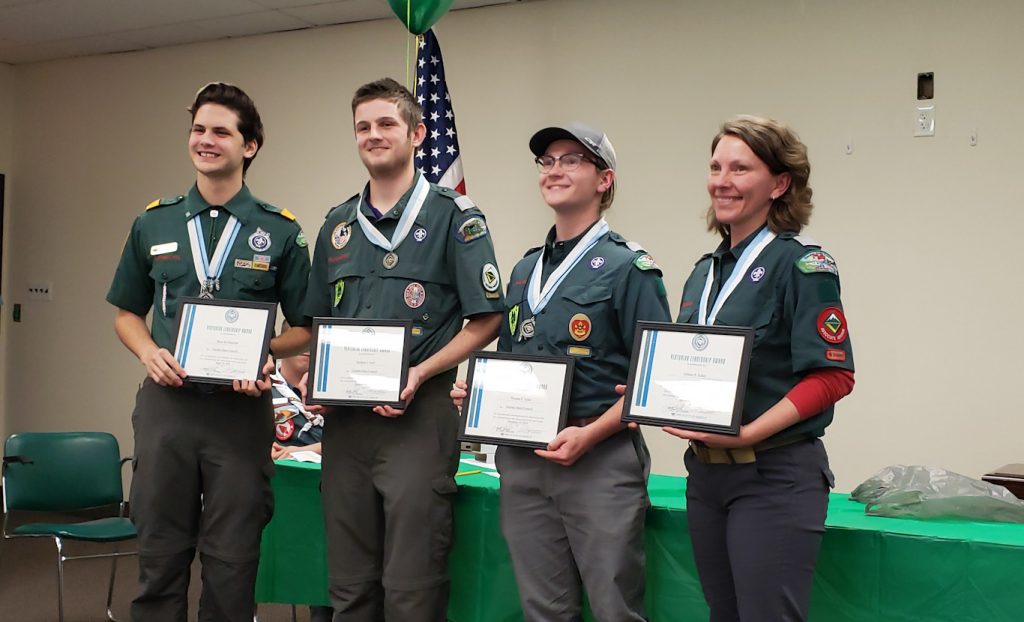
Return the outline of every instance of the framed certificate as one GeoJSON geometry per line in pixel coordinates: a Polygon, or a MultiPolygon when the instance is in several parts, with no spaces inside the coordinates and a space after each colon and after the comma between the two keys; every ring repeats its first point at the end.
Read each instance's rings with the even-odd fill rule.
{"type": "Polygon", "coordinates": [[[638,322],[623,409],[622,421],[733,435],[738,434],[741,423],[743,401],[753,340],[753,329],[747,328],[644,322],[638,322]]]}
{"type": "Polygon", "coordinates": [[[548,444],[566,424],[574,362],[570,357],[530,356],[505,353],[479,351],[472,354],[468,362],[467,395],[463,405],[459,441],[538,448],[546,448],[548,444]]]}
{"type": "Polygon", "coordinates": [[[313,339],[308,377],[307,404],[362,406],[390,406],[401,409],[406,405],[400,399],[400,394],[407,382],[412,321],[408,320],[390,320],[314,318],[312,329],[313,339]]]}
{"type": "Polygon", "coordinates": [[[178,326],[174,357],[188,374],[188,381],[229,385],[234,380],[254,380],[262,378],[276,319],[277,304],[269,303],[184,297],[180,299],[178,313],[178,326]]]}

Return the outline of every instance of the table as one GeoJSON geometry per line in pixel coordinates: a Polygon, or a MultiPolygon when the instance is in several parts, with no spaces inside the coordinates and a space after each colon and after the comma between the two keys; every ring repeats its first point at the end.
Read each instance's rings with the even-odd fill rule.
{"type": "MultiPolygon", "coordinates": [[[[1024,590],[1019,589],[1024,568],[1024,525],[947,520],[929,521],[866,516],[863,505],[850,500],[846,494],[831,494],[826,529],[816,573],[810,619],[814,622],[1001,622],[1016,622],[1024,618],[1024,590]]],[[[499,529],[498,480],[483,473],[458,477],[459,489],[455,505],[455,541],[450,560],[452,583],[449,619],[454,622],[510,622],[522,620],[510,559],[499,529]]],[[[326,568],[319,494],[319,465],[281,461],[273,481],[276,498],[274,518],[264,533],[257,587],[257,602],[326,604],[326,568]]],[[[707,610],[693,563],[691,546],[686,527],[685,478],[651,475],[649,489],[653,507],[647,518],[647,613],[652,622],[707,620],[707,610]]]]}

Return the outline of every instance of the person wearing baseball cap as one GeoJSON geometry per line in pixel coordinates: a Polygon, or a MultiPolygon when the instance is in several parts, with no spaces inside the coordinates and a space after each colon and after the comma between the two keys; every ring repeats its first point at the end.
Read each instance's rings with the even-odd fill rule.
{"type": "MultiPolygon", "coordinates": [[[[617,157],[611,142],[603,132],[580,122],[539,130],[528,142],[539,170],[540,193],[554,214],[554,223],[541,247],[530,249],[514,268],[508,286],[498,351],[522,354],[571,357],[575,360],[567,425],[542,449],[499,446],[495,462],[500,473],[502,531],[510,550],[525,621],[571,621],[581,619],[583,587],[596,621],[644,621],[644,524],[648,501],[649,453],[638,430],[627,429],[620,421],[622,402],[613,386],[626,383],[636,321],[669,321],[670,315],[659,267],[642,248],[612,231],[601,214],[611,206],[615,191],[617,157]]],[[[452,392],[453,400],[461,407],[466,385],[460,381],[452,392]]]]}

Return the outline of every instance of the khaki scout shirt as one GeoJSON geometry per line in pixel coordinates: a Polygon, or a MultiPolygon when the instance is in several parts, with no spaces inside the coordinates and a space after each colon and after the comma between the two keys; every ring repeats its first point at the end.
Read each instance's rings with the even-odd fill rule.
{"type": "Polygon", "coordinates": [[[407,237],[394,251],[398,261],[390,268],[385,267],[386,250],[370,242],[357,221],[356,210],[361,208],[371,223],[389,240],[412,194],[415,184],[379,221],[365,199],[360,203],[358,194],[330,211],[316,241],[304,313],[311,317],[386,319],[409,319],[413,322],[410,364],[416,365],[440,350],[462,329],[463,319],[473,315],[502,311],[503,298],[493,247],[484,216],[469,199],[452,190],[431,184],[428,195],[407,237]]]}
{"type": "Polygon", "coordinates": [[[286,319],[293,326],[308,325],[302,307],[309,270],[309,254],[301,228],[291,213],[254,198],[244,184],[240,191],[226,204],[217,208],[220,212],[217,218],[210,217],[210,207],[194,185],[187,195],[155,201],[134,221],[106,299],[113,305],[144,317],[153,307],[152,336],[158,346],[173,351],[176,336],[178,300],[182,297],[198,297],[200,283],[194,267],[187,225],[190,219],[199,214],[208,254],[212,255],[224,230],[229,213],[239,220],[241,228],[228,254],[220,280],[220,290],[213,293],[219,299],[280,303],[286,319]]]}
{"type": "Polygon", "coordinates": [[[621,397],[613,391],[616,384],[626,384],[637,320],[671,322],[670,313],[660,269],[646,252],[614,232],[604,234],[567,275],[543,310],[535,317],[527,300],[529,280],[540,253],[545,253],[544,277],[548,276],[585,234],[564,243],[555,243],[553,228],[544,247],[530,250],[513,270],[506,297],[506,310],[499,337],[498,351],[526,354],[572,356],[575,360],[568,417],[579,418],[601,415],[621,397]],[[534,335],[528,339],[522,336],[522,324],[534,318],[534,335]]]}
{"type": "MultiPolygon", "coordinates": [[[[720,310],[714,325],[753,327],[755,331],[741,422],[749,423],[779,401],[811,370],[831,367],[853,370],[854,366],[848,328],[841,301],[838,269],[832,257],[811,240],[791,232],[781,232],[759,255],[720,310]]],[[[708,304],[709,309],[736,265],[740,256],[758,233],[759,229],[731,250],[727,239],[715,251],[702,257],[685,283],[678,322],[697,324],[701,298],[709,269],[716,270],[708,304]]],[[[833,407],[779,432],[776,436],[781,438],[804,434],[821,436],[833,417],[833,407]]]]}

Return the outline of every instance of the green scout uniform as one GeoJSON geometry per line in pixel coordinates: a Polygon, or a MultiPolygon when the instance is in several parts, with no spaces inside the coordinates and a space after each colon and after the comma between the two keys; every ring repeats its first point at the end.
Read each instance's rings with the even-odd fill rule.
{"type": "MultiPolygon", "coordinates": [[[[765,442],[766,449],[755,447],[756,462],[748,464],[703,464],[691,450],[686,451],[688,516],[695,557],[713,620],[768,619],[806,620],[815,561],[823,530],[828,490],[834,481],[820,437],[834,416],[831,407],[781,431],[765,442]]],[[[743,424],[751,422],[784,397],[808,372],[823,368],[853,369],[853,357],[840,295],[838,269],[833,259],[812,240],[791,232],[780,232],[774,240],[764,226],[731,250],[727,239],[714,252],[700,258],[685,285],[677,322],[699,324],[703,300],[705,317],[710,316],[718,297],[729,290],[730,277],[737,276],[736,284],[717,314],[714,324],[755,328],[755,333],[743,408],[743,424]],[[758,255],[756,250],[761,241],[766,244],[758,255]],[[708,288],[708,273],[713,270],[711,284],[708,288]]]]}
{"type": "MultiPolygon", "coordinates": [[[[536,456],[531,449],[500,446],[496,458],[501,477],[502,530],[512,556],[525,620],[546,622],[581,619],[581,580],[596,620],[644,620],[644,520],[648,502],[646,487],[650,456],[638,430],[623,430],[594,447],[569,468],[536,456]]],[[[627,380],[636,321],[671,321],[660,270],[648,254],[613,231],[602,233],[587,251],[593,235],[588,231],[571,240],[556,243],[553,228],[543,247],[530,250],[513,270],[506,298],[506,311],[499,339],[499,351],[535,355],[568,355],[575,359],[568,425],[588,425],[621,398],[613,389],[627,380]],[[543,282],[560,277],[556,269],[579,258],[538,314],[533,314],[529,293],[532,274],[541,255],[543,282]]],[[[600,230],[603,220],[592,226],[594,235],[600,230]]]]}
{"type": "MultiPolygon", "coordinates": [[[[140,388],[133,417],[135,437],[134,473],[130,495],[132,518],[139,531],[141,593],[132,604],[132,620],[185,620],[190,566],[198,543],[203,562],[203,595],[200,602],[199,620],[252,620],[254,584],[262,530],[272,513],[270,444],[273,440],[273,411],[269,392],[256,399],[224,388],[189,384],[179,388],[159,386],[148,377],[140,388]]],[[[152,308],[152,336],[158,346],[174,352],[179,299],[201,293],[188,228],[197,214],[209,260],[223,236],[230,239],[229,216],[233,216],[240,226],[227,252],[219,282],[211,288],[216,299],[279,302],[291,325],[308,325],[302,306],[309,269],[306,242],[294,215],[254,198],[245,185],[226,205],[211,207],[194,186],[187,195],[153,202],[134,222],[106,299],[113,305],[145,318],[152,308]]]]}
{"type": "MultiPolygon", "coordinates": [[[[383,418],[368,408],[337,407],[328,412],[323,441],[322,485],[332,605],[342,620],[383,620],[409,620],[445,620],[448,588],[447,557],[452,535],[451,514],[459,447],[457,439],[458,416],[448,395],[455,373],[454,368],[423,383],[401,417],[383,418]]],[[[363,192],[330,211],[317,239],[305,308],[307,316],[412,320],[410,365],[416,365],[442,349],[462,328],[465,317],[501,311],[503,299],[493,248],[484,217],[468,198],[455,191],[429,184],[417,172],[416,183],[379,221],[363,192]],[[408,234],[391,252],[373,243],[358,220],[358,211],[390,242],[396,229],[408,234]]]]}

